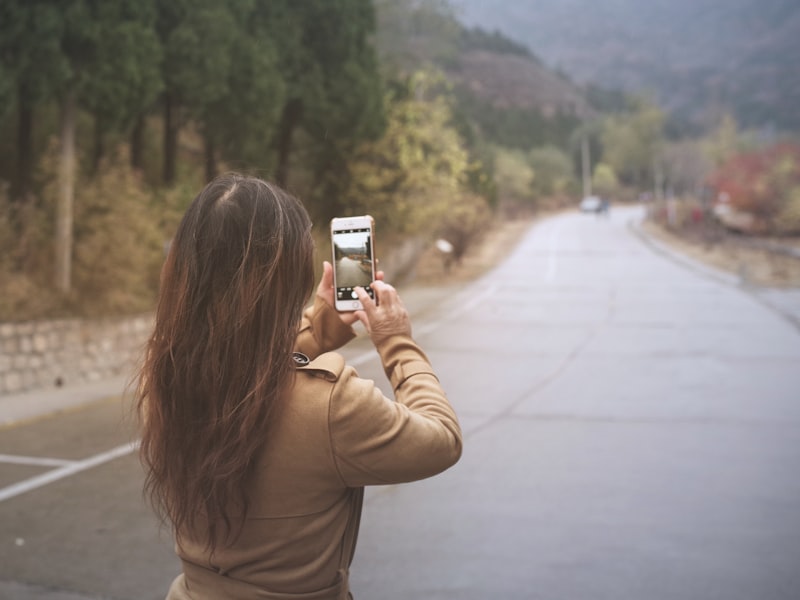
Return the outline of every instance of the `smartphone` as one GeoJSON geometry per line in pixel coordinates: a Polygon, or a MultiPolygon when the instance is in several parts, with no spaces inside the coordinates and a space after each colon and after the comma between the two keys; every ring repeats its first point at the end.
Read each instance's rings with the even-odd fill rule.
{"type": "Polygon", "coordinates": [[[375,279],[374,240],[374,220],[370,215],[336,218],[331,220],[331,238],[335,304],[336,309],[343,312],[359,310],[363,308],[355,293],[355,287],[362,286],[373,299],[375,294],[369,286],[375,279]]]}

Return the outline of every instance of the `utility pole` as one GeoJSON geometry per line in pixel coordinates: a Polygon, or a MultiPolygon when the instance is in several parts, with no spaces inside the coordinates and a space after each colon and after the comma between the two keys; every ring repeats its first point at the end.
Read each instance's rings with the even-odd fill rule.
{"type": "Polygon", "coordinates": [[[591,183],[591,175],[590,152],[588,138],[584,133],[582,140],[581,146],[582,164],[583,196],[587,197],[592,194],[591,183]]]}
{"type": "Polygon", "coordinates": [[[654,193],[656,200],[662,200],[664,197],[664,174],[659,156],[655,155],[653,161],[654,187],[654,193]]]}

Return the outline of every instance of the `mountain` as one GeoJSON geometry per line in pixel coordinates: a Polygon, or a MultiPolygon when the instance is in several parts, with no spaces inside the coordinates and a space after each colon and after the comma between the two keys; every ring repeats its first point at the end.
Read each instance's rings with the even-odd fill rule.
{"type": "Polygon", "coordinates": [[[465,25],[499,31],[531,49],[544,63],[565,73],[576,82],[651,94],[669,111],[698,124],[706,123],[724,111],[732,111],[743,125],[800,130],[800,1],[791,0],[603,0],[452,0],[457,15],[465,25]]]}
{"type": "Polygon", "coordinates": [[[482,50],[472,50],[462,53],[457,67],[450,71],[451,78],[457,83],[464,86],[475,96],[497,108],[518,108],[537,107],[546,117],[551,117],[560,112],[572,114],[578,117],[586,117],[590,110],[583,92],[571,82],[529,57],[511,54],[504,54],[482,50]]]}
{"type": "Polygon", "coordinates": [[[412,72],[428,65],[434,65],[445,74],[452,85],[460,119],[474,125],[484,141],[525,149],[548,144],[562,146],[568,142],[569,134],[581,121],[597,113],[583,89],[568,78],[547,66],[527,47],[498,32],[489,32],[479,27],[466,27],[454,15],[446,0],[380,0],[376,2],[378,27],[376,44],[382,64],[394,75],[412,72]]]}

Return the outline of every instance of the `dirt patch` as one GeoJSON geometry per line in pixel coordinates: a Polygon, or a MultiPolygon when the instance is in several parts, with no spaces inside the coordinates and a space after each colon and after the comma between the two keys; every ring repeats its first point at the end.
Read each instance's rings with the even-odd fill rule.
{"type": "Polygon", "coordinates": [[[441,252],[433,245],[424,251],[415,270],[414,282],[429,285],[446,285],[451,283],[466,282],[477,278],[498,264],[511,253],[528,230],[538,218],[529,217],[512,220],[494,222],[481,238],[472,245],[458,264],[452,264],[448,268],[441,252]]]}
{"type": "Polygon", "coordinates": [[[712,243],[708,243],[701,240],[682,236],[648,220],[642,226],[647,234],[695,260],[738,276],[745,282],[754,285],[772,287],[800,287],[800,258],[781,254],[758,248],[749,247],[732,239],[723,238],[712,243]]]}

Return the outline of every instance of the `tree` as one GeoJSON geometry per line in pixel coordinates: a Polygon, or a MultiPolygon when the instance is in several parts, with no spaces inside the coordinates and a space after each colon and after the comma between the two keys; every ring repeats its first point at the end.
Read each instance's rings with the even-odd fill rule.
{"type": "Polygon", "coordinates": [[[143,86],[135,75],[148,71],[140,67],[148,64],[148,45],[152,53],[153,37],[149,32],[147,4],[125,0],[110,2],[83,0],[55,2],[59,9],[63,27],[59,42],[64,75],[58,87],[60,110],[60,138],[59,189],[56,216],[55,259],[55,286],[62,293],[70,292],[71,285],[73,230],[73,211],[77,162],[76,133],[78,110],[82,107],[96,110],[98,115],[116,117],[123,120],[135,111],[137,104],[154,89],[152,69],[143,86]],[[145,59],[138,62],[137,47],[145,46],[145,59]]]}
{"type": "Polygon", "coordinates": [[[761,229],[770,228],[784,229],[779,220],[781,215],[794,215],[796,199],[800,189],[800,145],[788,143],[780,143],[759,150],[733,155],[712,174],[709,181],[718,194],[724,194],[735,209],[755,215],[761,229]]]}
{"type": "MultiPolygon", "coordinates": [[[[161,98],[161,105],[163,120],[162,181],[167,184],[173,183],[176,175],[177,147],[178,134],[182,123],[180,89],[180,76],[188,66],[182,63],[182,37],[191,38],[184,23],[192,9],[193,3],[189,0],[156,0],[156,32],[163,52],[162,69],[163,92],[161,98]]],[[[138,144],[134,141],[133,146],[132,161],[136,162],[138,144]]],[[[141,125],[142,112],[138,118],[141,125]]],[[[139,133],[138,126],[133,133],[139,133]]]]}
{"type": "Polygon", "coordinates": [[[409,77],[403,86],[398,83],[387,95],[387,126],[384,134],[379,140],[362,143],[350,165],[351,183],[346,195],[348,204],[343,208],[351,212],[369,212],[388,229],[401,233],[432,234],[448,213],[461,201],[470,167],[467,152],[458,133],[450,124],[451,110],[442,74],[434,71],[421,71],[409,77]]]}
{"type": "Polygon", "coordinates": [[[575,186],[575,177],[572,163],[569,157],[565,152],[554,146],[550,145],[535,148],[528,153],[528,161],[533,171],[532,191],[538,196],[543,197],[563,194],[575,186]]]}
{"type": "Polygon", "coordinates": [[[535,198],[532,188],[535,176],[534,172],[529,163],[524,152],[520,150],[511,150],[498,147],[495,153],[494,172],[500,207],[507,212],[513,214],[520,210],[529,210],[535,207],[535,198]]]}
{"type": "Polygon", "coordinates": [[[275,177],[279,185],[288,186],[290,174],[290,161],[295,149],[295,132],[302,131],[309,141],[304,150],[310,178],[308,196],[325,206],[322,213],[333,214],[339,211],[342,191],[348,187],[347,160],[360,142],[379,137],[384,124],[382,89],[376,54],[371,40],[375,30],[374,9],[370,0],[308,0],[304,2],[276,1],[259,6],[281,29],[275,32],[280,54],[280,67],[288,86],[274,141],[277,155],[275,177]]]}
{"type": "Polygon", "coordinates": [[[105,136],[112,131],[129,131],[145,108],[152,104],[163,87],[160,70],[162,50],[154,28],[156,15],[154,0],[115,0],[98,3],[95,15],[97,33],[96,42],[96,57],[87,68],[87,75],[81,90],[81,103],[94,117],[94,145],[91,162],[94,173],[105,152],[105,136]]]}
{"type": "Polygon", "coordinates": [[[454,7],[446,0],[375,0],[377,23],[377,45],[381,66],[385,68],[388,79],[397,76],[406,76],[419,69],[420,65],[431,64],[447,65],[453,63],[457,57],[461,40],[462,28],[456,17],[454,7]]]}
{"type": "Polygon", "coordinates": [[[664,115],[660,109],[641,100],[635,107],[632,113],[612,116],[605,121],[602,134],[603,160],[615,170],[622,184],[639,187],[643,189],[649,187],[660,164],[660,153],[663,143],[664,115]]]}
{"type": "Polygon", "coordinates": [[[603,120],[598,118],[584,122],[571,133],[568,145],[575,175],[580,178],[582,182],[593,172],[594,165],[604,160],[603,136],[605,125],[603,120]],[[588,164],[584,164],[584,150],[588,153],[588,164]]]}
{"type": "MultiPolygon", "coordinates": [[[[204,139],[204,154],[206,166],[206,179],[214,178],[216,169],[216,147],[219,135],[214,123],[215,111],[224,105],[225,100],[232,96],[228,77],[234,67],[234,53],[237,37],[243,34],[240,20],[246,19],[246,13],[240,16],[235,9],[239,3],[229,1],[225,3],[201,2],[188,12],[170,34],[167,45],[169,94],[165,99],[171,119],[175,112],[182,111],[187,119],[194,118],[204,139]]],[[[177,150],[176,139],[170,139],[168,149],[173,155],[165,165],[165,183],[171,183],[174,179],[174,154],[177,150]]],[[[180,119],[169,126],[171,134],[176,136],[181,123],[180,119]]],[[[239,115],[240,119],[246,120],[248,115],[239,115]]]]}
{"type": "Polygon", "coordinates": [[[64,27],[61,7],[55,1],[31,2],[24,0],[4,0],[0,5],[0,64],[2,71],[3,88],[8,99],[13,98],[16,109],[16,140],[15,149],[16,163],[11,173],[12,222],[18,233],[21,226],[17,214],[23,205],[30,204],[35,159],[34,136],[34,117],[36,108],[53,97],[58,86],[66,75],[67,67],[60,44],[64,27]]]}
{"type": "Polygon", "coordinates": [[[666,188],[670,191],[670,195],[699,194],[713,168],[713,164],[702,147],[702,143],[694,140],[687,140],[669,144],[663,149],[662,160],[664,166],[666,188]]]}
{"type": "Polygon", "coordinates": [[[198,96],[190,109],[197,122],[205,142],[206,178],[210,179],[217,174],[217,154],[223,160],[236,163],[238,168],[257,167],[262,171],[271,167],[270,145],[286,94],[286,86],[279,70],[277,49],[273,33],[274,23],[266,23],[250,10],[241,9],[233,15],[233,21],[228,23],[228,30],[232,37],[218,52],[226,54],[227,67],[220,73],[214,93],[206,96],[198,96]]]}
{"type": "Polygon", "coordinates": [[[600,197],[607,198],[614,196],[618,190],[619,186],[617,177],[612,167],[604,163],[598,163],[595,167],[592,177],[592,188],[600,197]]]}

